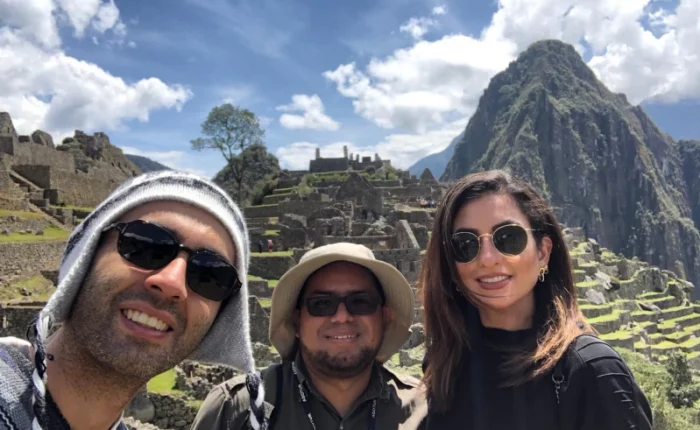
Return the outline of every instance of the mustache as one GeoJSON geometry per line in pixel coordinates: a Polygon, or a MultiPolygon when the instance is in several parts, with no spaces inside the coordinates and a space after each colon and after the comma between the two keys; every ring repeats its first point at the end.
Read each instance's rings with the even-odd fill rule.
{"type": "Polygon", "coordinates": [[[175,318],[178,327],[183,330],[186,325],[186,318],[177,303],[172,300],[159,298],[141,287],[132,287],[117,294],[114,299],[114,303],[116,307],[122,302],[131,300],[136,301],[141,301],[147,303],[157,310],[169,313],[175,318]]]}

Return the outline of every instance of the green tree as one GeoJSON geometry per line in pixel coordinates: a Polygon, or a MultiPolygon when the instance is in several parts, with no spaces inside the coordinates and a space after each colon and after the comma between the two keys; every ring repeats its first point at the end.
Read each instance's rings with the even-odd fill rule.
{"type": "Polygon", "coordinates": [[[227,167],[230,167],[232,177],[236,184],[236,197],[241,204],[244,200],[244,177],[250,166],[243,164],[237,155],[252,145],[263,145],[264,130],[260,127],[260,121],[254,113],[246,109],[236,107],[229,103],[225,103],[212,109],[201,126],[201,133],[208,137],[201,137],[191,140],[192,149],[197,151],[208,150],[218,150],[226,160],[227,167]]]}
{"type": "Polygon", "coordinates": [[[269,153],[264,145],[260,144],[255,144],[246,148],[239,154],[234,156],[229,164],[226,166],[215,176],[214,181],[228,192],[233,194],[234,191],[238,196],[238,203],[244,205],[248,203],[251,198],[256,185],[260,183],[256,194],[260,200],[267,194],[271,193],[274,188],[264,187],[263,184],[273,179],[276,179],[280,172],[279,161],[274,155],[269,153]]]}

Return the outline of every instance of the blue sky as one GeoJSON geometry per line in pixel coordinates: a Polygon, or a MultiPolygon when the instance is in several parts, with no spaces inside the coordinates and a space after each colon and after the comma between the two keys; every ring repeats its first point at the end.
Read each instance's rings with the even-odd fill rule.
{"type": "Polygon", "coordinates": [[[264,120],[268,149],[280,157],[283,167],[304,168],[318,145],[326,156],[341,156],[343,144],[367,156],[376,152],[404,169],[423,156],[441,150],[464,128],[490,78],[531,43],[542,38],[558,38],[576,45],[585,60],[612,90],[625,92],[633,103],[641,103],[663,130],[678,138],[700,138],[700,58],[699,2],[650,0],[526,0],[474,1],[390,0],[341,2],[288,0],[0,0],[0,58],[12,59],[0,69],[0,110],[8,110],[23,135],[39,127],[62,137],[77,129],[88,132],[105,131],[116,145],[176,167],[212,176],[224,165],[220,154],[191,152],[188,141],[199,136],[200,125],[211,108],[227,101],[251,110],[264,120]]]}

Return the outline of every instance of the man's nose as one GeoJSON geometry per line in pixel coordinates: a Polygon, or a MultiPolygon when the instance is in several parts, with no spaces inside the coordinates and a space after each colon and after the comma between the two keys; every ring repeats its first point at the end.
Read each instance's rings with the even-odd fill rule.
{"type": "Polygon", "coordinates": [[[188,292],[186,284],[186,270],[188,254],[183,251],[167,265],[146,278],[145,285],[148,290],[160,296],[164,299],[179,301],[187,300],[188,292]]]}

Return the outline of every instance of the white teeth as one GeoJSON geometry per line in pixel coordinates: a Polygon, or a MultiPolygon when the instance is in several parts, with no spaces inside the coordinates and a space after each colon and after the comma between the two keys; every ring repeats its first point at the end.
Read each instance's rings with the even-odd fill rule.
{"type": "Polygon", "coordinates": [[[508,279],[508,276],[502,275],[503,276],[499,276],[488,278],[480,278],[479,281],[486,283],[493,283],[502,281],[508,279]]]}
{"type": "Polygon", "coordinates": [[[357,337],[356,335],[345,335],[343,336],[331,336],[331,338],[336,339],[351,339],[357,337]]]}
{"type": "Polygon", "coordinates": [[[143,326],[154,329],[160,331],[167,331],[169,327],[166,323],[152,316],[150,316],[142,312],[130,309],[128,309],[122,312],[126,317],[128,319],[143,326]]]}

